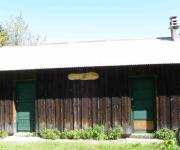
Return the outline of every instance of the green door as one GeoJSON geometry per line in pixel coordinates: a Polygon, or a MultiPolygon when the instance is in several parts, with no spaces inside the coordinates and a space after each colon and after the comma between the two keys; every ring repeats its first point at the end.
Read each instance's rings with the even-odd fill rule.
{"type": "Polygon", "coordinates": [[[20,131],[31,132],[35,131],[35,93],[36,95],[35,91],[36,87],[35,85],[35,81],[21,81],[16,83],[16,102],[17,120],[16,118],[17,124],[17,131],[20,131]]]}
{"type": "Polygon", "coordinates": [[[141,79],[137,78],[132,80],[132,99],[133,97],[132,104],[132,123],[133,131],[137,133],[138,132],[144,132],[144,133],[153,131],[155,126],[154,118],[155,114],[155,101],[154,84],[154,80],[152,79],[145,79],[147,78],[141,79]]]}

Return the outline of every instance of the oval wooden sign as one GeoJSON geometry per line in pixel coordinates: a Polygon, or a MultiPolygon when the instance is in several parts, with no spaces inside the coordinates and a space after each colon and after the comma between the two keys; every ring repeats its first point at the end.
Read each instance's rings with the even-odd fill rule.
{"type": "Polygon", "coordinates": [[[99,78],[99,74],[95,72],[88,72],[86,73],[72,73],[68,74],[68,79],[71,80],[97,80],[99,78]]]}

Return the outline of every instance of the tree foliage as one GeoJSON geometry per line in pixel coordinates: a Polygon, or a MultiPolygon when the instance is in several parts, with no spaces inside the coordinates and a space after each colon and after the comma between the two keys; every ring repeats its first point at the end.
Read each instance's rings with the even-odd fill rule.
{"type": "Polygon", "coordinates": [[[30,32],[29,31],[29,27],[28,25],[23,18],[21,14],[20,15],[16,17],[12,17],[8,20],[5,23],[4,27],[7,33],[8,33],[9,39],[9,44],[14,45],[29,45],[41,43],[45,41],[46,39],[44,36],[43,38],[38,34],[33,34],[30,32]]]}
{"type": "Polygon", "coordinates": [[[0,46],[3,46],[8,44],[8,33],[5,31],[4,30],[2,26],[0,24],[0,46]]]}

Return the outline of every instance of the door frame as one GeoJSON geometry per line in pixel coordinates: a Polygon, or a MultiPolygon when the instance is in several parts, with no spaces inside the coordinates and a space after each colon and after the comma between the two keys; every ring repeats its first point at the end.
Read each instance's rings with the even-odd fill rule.
{"type": "Polygon", "coordinates": [[[147,75],[133,75],[129,76],[129,88],[131,100],[131,120],[130,118],[131,122],[131,129],[132,133],[135,133],[134,127],[133,122],[134,124],[133,118],[133,114],[132,107],[133,107],[132,103],[133,99],[132,94],[133,90],[132,85],[133,80],[138,79],[152,79],[154,86],[154,108],[155,106],[154,112],[155,110],[154,115],[154,130],[158,129],[157,128],[157,76],[155,75],[149,75],[145,74],[147,75]]]}
{"type": "Polygon", "coordinates": [[[35,92],[35,100],[34,104],[35,103],[34,107],[35,113],[35,131],[33,132],[36,132],[36,128],[37,130],[36,125],[37,116],[36,118],[37,111],[36,113],[37,109],[36,111],[36,104],[37,106],[36,101],[37,97],[36,99],[37,95],[37,79],[33,78],[30,79],[19,79],[13,80],[13,117],[14,131],[13,133],[17,133],[18,132],[17,129],[17,113],[16,98],[16,88],[17,82],[21,82],[34,81],[35,83],[35,89],[36,87],[35,92]]]}

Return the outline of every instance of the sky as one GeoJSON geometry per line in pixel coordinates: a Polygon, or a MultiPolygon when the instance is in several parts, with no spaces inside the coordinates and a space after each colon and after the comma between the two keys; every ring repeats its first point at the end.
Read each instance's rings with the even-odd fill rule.
{"type": "Polygon", "coordinates": [[[65,42],[87,41],[102,40],[138,39],[147,38],[165,37],[170,36],[169,25],[169,17],[175,15],[180,17],[180,0],[1,0],[0,17],[0,23],[1,23],[13,16],[18,16],[21,11],[23,19],[29,24],[29,30],[33,33],[38,33],[42,35],[46,35],[48,43],[65,42]]]}

